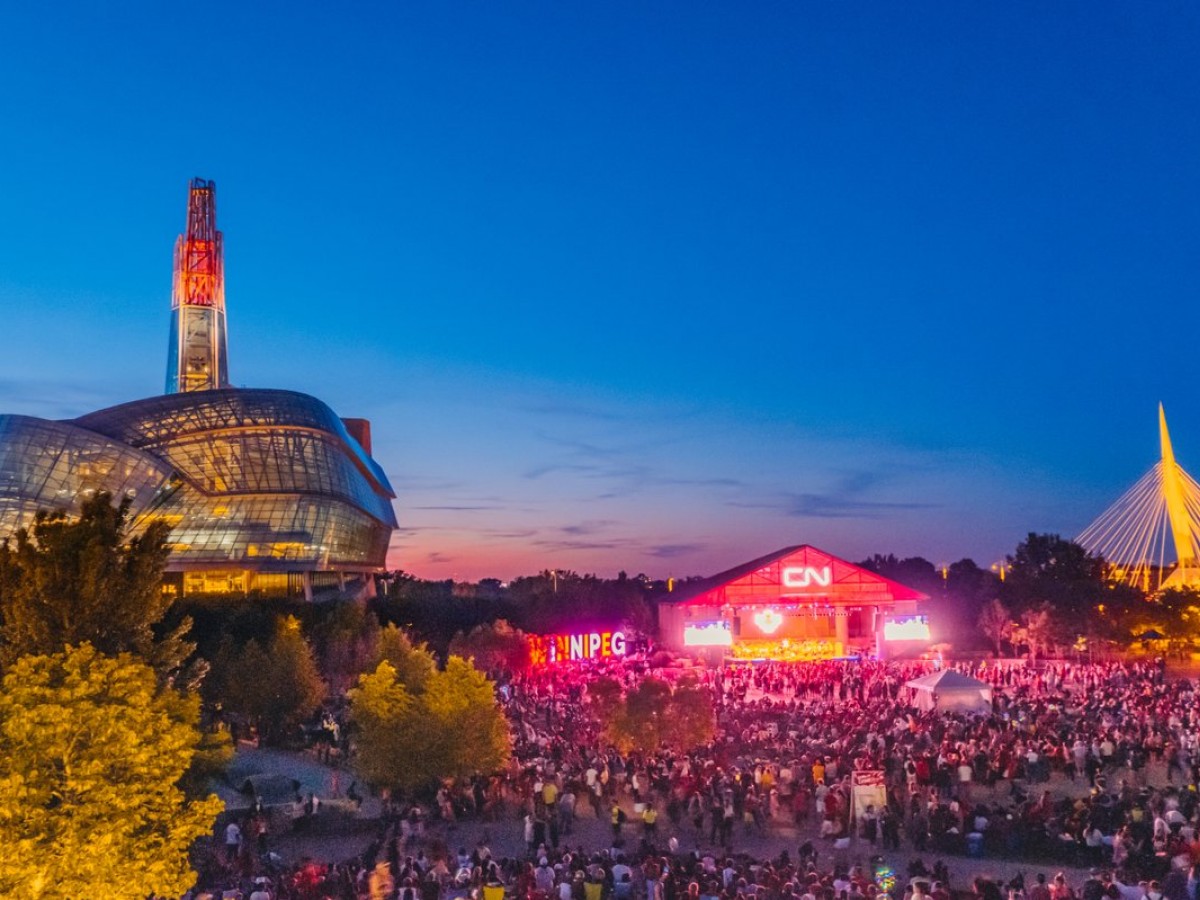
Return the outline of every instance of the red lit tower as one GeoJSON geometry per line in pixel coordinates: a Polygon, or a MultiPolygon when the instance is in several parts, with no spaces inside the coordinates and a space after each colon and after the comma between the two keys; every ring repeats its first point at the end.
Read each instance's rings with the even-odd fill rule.
{"type": "Polygon", "coordinates": [[[222,234],[216,227],[215,183],[195,177],[190,183],[186,232],[177,239],[175,254],[170,343],[166,388],[167,393],[198,391],[229,387],[224,292],[222,234]]]}

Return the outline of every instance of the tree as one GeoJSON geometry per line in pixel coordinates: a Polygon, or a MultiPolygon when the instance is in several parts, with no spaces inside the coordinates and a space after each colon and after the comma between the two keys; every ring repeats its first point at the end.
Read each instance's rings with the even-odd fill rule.
{"type": "Polygon", "coordinates": [[[224,642],[216,657],[214,698],[230,712],[253,723],[264,740],[271,743],[281,742],[318,709],[326,695],[326,686],[322,680],[312,651],[304,637],[297,619],[288,615],[278,621],[275,634],[266,648],[253,639],[239,648],[231,641],[224,642]]]}
{"type": "Polygon", "coordinates": [[[984,607],[979,616],[978,627],[988,638],[992,644],[997,658],[1001,655],[1003,641],[1011,638],[1013,631],[1013,624],[1012,615],[999,599],[993,598],[984,607]]]}
{"type": "MultiPolygon", "coordinates": [[[[31,529],[18,531],[13,543],[0,544],[0,660],[7,665],[23,655],[60,653],[65,646],[88,642],[104,654],[133,653],[153,666],[163,680],[178,679],[195,648],[185,638],[192,624],[187,618],[161,636],[154,632],[172,602],[162,591],[162,577],[168,554],[169,528],[160,521],[151,522],[138,537],[130,537],[128,498],[115,507],[109,494],[100,493],[83,503],[78,520],[68,520],[64,514],[39,512],[31,529]]],[[[185,673],[192,687],[204,674],[202,669],[185,673]]]]}
{"type": "Polygon", "coordinates": [[[999,588],[999,581],[996,575],[989,570],[981,568],[971,559],[964,558],[947,566],[945,572],[944,593],[931,593],[930,616],[934,629],[961,648],[979,644],[980,631],[977,624],[984,609],[992,599],[996,599],[999,588]]]}
{"type": "Polygon", "coordinates": [[[425,772],[414,778],[409,763],[422,754],[417,753],[420,718],[415,712],[416,701],[399,680],[394,666],[384,659],[374,671],[360,676],[357,687],[350,691],[352,721],[356,728],[355,755],[355,770],[372,786],[381,788],[410,787],[425,776],[425,772]]]}
{"type": "Polygon", "coordinates": [[[599,719],[605,739],[623,751],[634,749],[652,750],[664,745],[681,752],[688,752],[711,741],[716,729],[715,711],[710,693],[694,681],[688,679],[673,689],[668,682],[655,678],[645,678],[622,696],[617,682],[591,686],[592,709],[599,719]]]}
{"type": "Polygon", "coordinates": [[[469,633],[459,632],[450,643],[450,653],[470,660],[485,671],[504,669],[510,671],[521,671],[529,666],[529,639],[522,631],[515,629],[503,618],[493,623],[478,626],[469,633]]]}
{"type": "Polygon", "coordinates": [[[395,669],[397,680],[410,691],[418,694],[423,693],[429,681],[437,671],[436,661],[425,642],[414,643],[407,633],[393,624],[388,624],[379,634],[374,663],[375,668],[379,662],[386,661],[395,669]]]}
{"type": "Polygon", "coordinates": [[[108,658],[87,643],[52,655],[25,656],[9,667],[0,692],[0,847],[0,897],[46,899],[91,896],[141,898],[151,893],[178,896],[191,886],[196,876],[189,866],[187,852],[193,841],[210,830],[223,805],[216,797],[188,801],[178,784],[192,758],[199,736],[194,725],[179,720],[178,695],[158,685],[155,671],[128,654],[108,658]]]}
{"type": "Polygon", "coordinates": [[[1040,655],[1044,656],[1054,643],[1055,633],[1053,629],[1049,608],[1044,606],[1026,611],[1021,615],[1021,627],[1031,660],[1036,660],[1040,655]]]}
{"type": "Polygon", "coordinates": [[[1180,586],[1166,589],[1157,594],[1151,602],[1139,604],[1135,615],[1127,615],[1124,622],[1127,639],[1150,630],[1157,630],[1173,641],[1181,643],[1191,643],[1200,633],[1200,589],[1190,586],[1180,586]]]}
{"type": "Polygon", "coordinates": [[[862,562],[860,566],[904,585],[924,592],[932,596],[941,591],[943,584],[943,579],[934,564],[921,557],[914,557],[899,559],[893,554],[884,555],[876,554],[862,562]]]}
{"type": "Polygon", "coordinates": [[[667,712],[667,725],[663,734],[664,743],[673,748],[683,751],[706,745],[713,740],[716,730],[716,714],[711,691],[693,678],[686,678],[675,688],[667,712]]]}
{"type": "Polygon", "coordinates": [[[658,678],[644,678],[636,686],[627,691],[622,702],[614,706],[604,726],[604,734],[608,741],[624,752],[635,748],[651,751],[660,747],[663,741],[665,719],[668,715],[667,708],[671,700],[671,689],[669,684],[658,678]]]}
{"type": "Polygon", "coordinates": [[[1104,560],[1091,555],[1081,545],[1054,534],[1030,533],[1008,559],[1011,568],[1002,589],[1010,608],[1019,613],[1048,602],[1056,615],[1073,618],[1085,616],[1096,604],[1106,585],[1104,560]]]}
{"type": "MultiPolygon", "coordinates": [[[[352,722],[357,732],[356,769],[373,787],[409,791],[424,787],[439,779],[461,777],[502,768],[509,758],[510,740],[507,723],[497,703],[492,683],[468,661],[451,655],[443,672],[435,668],[416,685],[405,683],[401,673],[388,658],[381,661],[374,671],[361,676],[357,686],[349,692],[352,722]]],[[[426,655],[432,666],[432,657],[425,649],[413,648],[413,653],[426,655]]]]}
{"type": "Polygon", "coordinates": [[[1044,624],[1039,616],[1034,624],[1044,633],[1032,636],[1037,648],[1032,652],[1043,651],[1051,645],[1070,646],[1081,636],[1096,638],[1113,636],[1119,621],[1143,602],[1138,589],[1109,579],[1107,565],[1102,557],[1094,556],[1078,544],[1054,534],[1038,534],[1030,533],[1009,558],[1011,569],[1002,589],[1002,595],[1010,609],[1021,615],[1030,612],[1047,614],[1044,624]]]}
{"type": "Polygon", "coordinates": [[[323,614],[318,616],[309,629],[310,638],[319,659],[323,675],[333,695],[340,695],[354,684],[359,674],[369,669],[376,654],[380,630],[377,619],[367,610],[364,604],[354,600],[343,600],[316,606],[323,614]]]}
{"type": "Polygon", "coordinates": [[[444,670],[438,672],[429,681],[421,703],[432,735],[427,745],[436,750],[442,769],[440,777],[463,777],[479,772],[493,772],[504,766],[508,761],[511,743],[507,722],[497,703],[492,682],[470,662],[458,656],[450,656],[444,670]]]}

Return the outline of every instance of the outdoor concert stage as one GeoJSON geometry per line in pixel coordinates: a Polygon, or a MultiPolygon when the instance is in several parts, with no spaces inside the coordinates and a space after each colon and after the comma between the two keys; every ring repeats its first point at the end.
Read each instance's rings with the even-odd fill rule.
{"type": "Polygon", "coordinates": [[[734,658],[804,660],[861,656],[884,657],[924,649],[929,643],[928,621],[919,608],[926,595],[808,545],[788,547],[683,588],[678,597],[658,607],[661,642],[668,648],[691,653],[723,653],[734,658]]]}

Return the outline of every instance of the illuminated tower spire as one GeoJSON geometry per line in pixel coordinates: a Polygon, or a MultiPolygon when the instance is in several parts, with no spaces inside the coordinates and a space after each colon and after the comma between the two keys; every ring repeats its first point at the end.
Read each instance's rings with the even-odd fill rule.
{"type": "Polygon", "coordinates": [[[1163,405],[1159,403],[1159,416],[1163,482],[1163,493],[1176,549],[1179,570],[1194,568],[1198,563],[1193,531],[1184,491],[1184,485],[1181,475],[1182,471],[1176,463],[1167,427],[1163,405]]]}
{"type": "Polygon", "coordinates": [[[195,391],[229,387],[223,272],[222,234],[216,228],[215,183],[196,178],[190,182],[186,232],[177,239],[175,254],[170,343],[166,387],[166,393],[195,391]]]}

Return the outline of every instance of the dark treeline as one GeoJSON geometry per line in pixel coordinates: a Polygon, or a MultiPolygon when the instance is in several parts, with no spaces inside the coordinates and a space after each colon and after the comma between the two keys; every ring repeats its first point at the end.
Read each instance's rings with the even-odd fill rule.
{"type": "MultiPolygon", "coordinates": [[[[1059,535],[1031,533],[1002,561],[984,567],[969,559],[938,565],[924,558],[877,554],[859,562],[860,566],[929,595],[921,611],[929,615],[935,643],[949,643],[957,650],[986,650],[1006,654],[1080,651],[1110,642],[1127,645],[1147,632],[1182,641],[1200,628],[1200,595],[1188,588],[1148,594],[1112,579],[1109,565],[1059,535]]],[[[383,625],[393,624],[410,631],[443,658],[455,637],[501,620],[526,633],[570,632],[622,626],[655,636],[658,604],[672,599],[669,583],[622,572],[615,578],[550,569],[504,583],[494,578],[472,583],[421,579],[399,570],[381,580],[381,591],[361,611],[383,625]]],[[[211,658],[224,635],[267,642],[280,616],[296,616],[320,652],[350,627],[341,603],[306,603],[300,599],[260,599],[247,603],[214,598],[183,598],[173,606],[162,627],[190,618],[194,622],[191,634],[202,655],[211,658]]],[[[686,578],[673,583],[676,590],[696,579],[686,578]]]]}
{"type": "Polygon", "coordinates": [[[1074,542],[1054,534],[1029,534],[1004,561],[982,568],[969,558],[940,567],[921,557],[899,559],[893,555],[874,555],[860,565],[930,595],[927,609],[935,641],[951,643],[956,649],[989,649],[997,653],[1080,652],[1108,644],[1127,645],[1144,633],[1182,641],[1191,637],[1200,621],[1200,594],[1189,588],[1147,593],[1113,578],[1112,567],[1074,542]]]}

